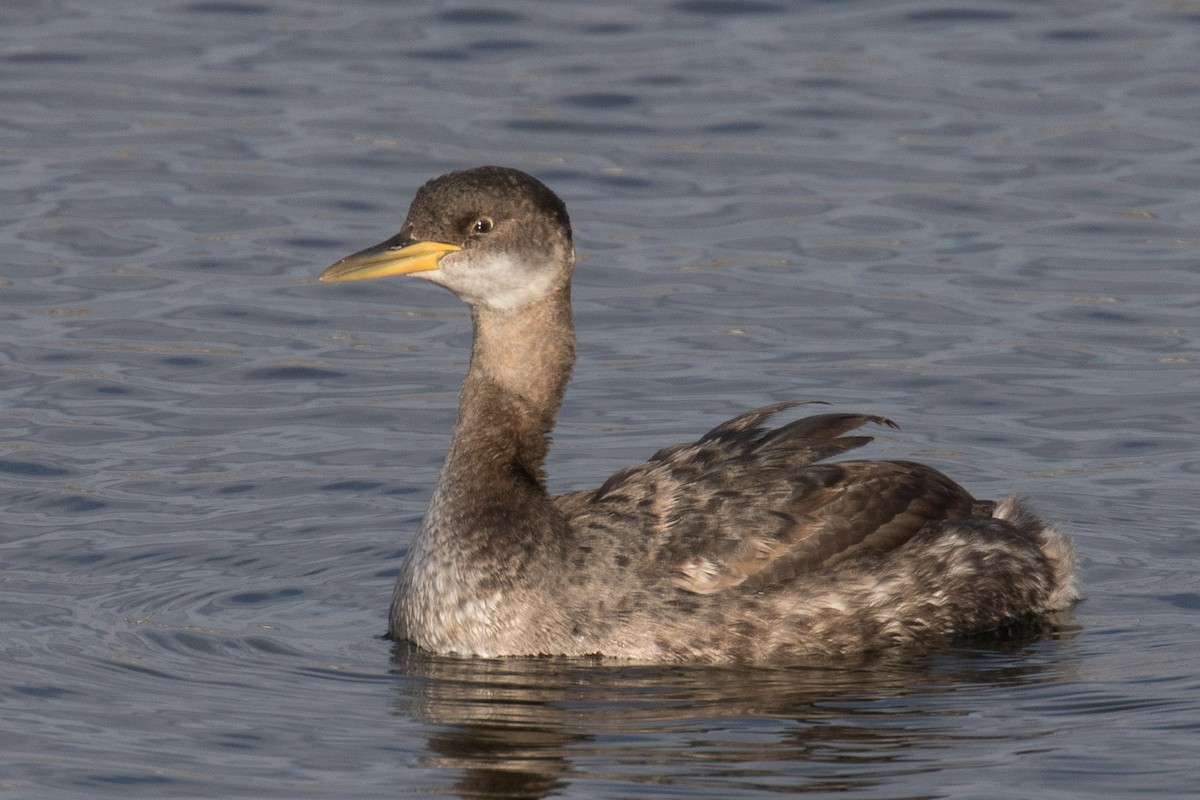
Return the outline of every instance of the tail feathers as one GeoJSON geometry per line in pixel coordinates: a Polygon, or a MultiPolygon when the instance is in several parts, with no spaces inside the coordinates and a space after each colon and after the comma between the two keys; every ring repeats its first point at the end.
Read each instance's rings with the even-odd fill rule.
{"type": "Polygon", "coordinates": [[[1076,571],[1076,556],[1072,542],[1065,534],[1028,511],[1022,506],[1017,496],[1010,496],[997,504],[993,514],[994,518],[1004,520],[1029,533],[1036,538],[1051,570],[1051,583],[1041,611],[1053,611],[1066,609],[1082,599],[1076,571]]]}

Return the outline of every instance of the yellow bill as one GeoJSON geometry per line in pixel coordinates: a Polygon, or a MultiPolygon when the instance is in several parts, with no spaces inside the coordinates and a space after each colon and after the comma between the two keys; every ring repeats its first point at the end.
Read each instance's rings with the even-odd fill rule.
{"type": "Polygon", "coordinates": [[[399,247],[393,239],[355,253],[340,260],[326,269],[318,278],[325,282],[341,282],[372,279],[437,269],[440,258],[449,253],[461,250],[461,246],[433,241],[419,241],[399,247]]]}

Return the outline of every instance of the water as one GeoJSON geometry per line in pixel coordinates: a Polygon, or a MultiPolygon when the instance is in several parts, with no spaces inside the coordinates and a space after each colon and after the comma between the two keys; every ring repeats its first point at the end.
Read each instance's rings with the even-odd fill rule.
{"type": "Polygon", "coordinates": [[[1003,798],[1184,797],[1194,793],[1200,718],[1197,474],[1200,131],[1199,10],[1187,2],[848,2],[454,3],[30,0],[0,10],[0,431],[0,796],[9,797],[765,797],[803,791],[815,796],[1003,798]],[[802,670],[653,669],[548,661],[455,662],[429,658],[381,640],[392,579],[445,452],[470,332],[463,308],[438,289],[401,281],[330,287],[313,279],[333,259],[392,234],[416,186],[445,169],[502,163],[533,171],[568,200],[581,256],[575,291],[581,355],[549,465],[556,489],[594,485],[615,469],[760,403],[804,397],[891,416],[905,429],[880,434],[873,453],[934,462],[986,497],[1019,490],[1076,536],[1088,599],[1046,631],[953,647],[905,662],[802,670]]]}

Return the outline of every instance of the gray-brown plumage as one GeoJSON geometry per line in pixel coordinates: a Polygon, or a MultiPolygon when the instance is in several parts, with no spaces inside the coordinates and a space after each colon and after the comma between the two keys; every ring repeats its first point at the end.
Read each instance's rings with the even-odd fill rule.
{"type": "Polygon", "coordinates": [[[602,655],[645,662],[786,662],[939,641],[1068,606],[1077,599],[1073,552],[1068,539],[1010,499],[999,503],[978,500],[932,467],[901,461],[828,461],[871,441],[857,429],[889,420],[863,414],[819,414],[771,428],[770,418],[796,403],[770,405],[721,424],[695,442],[662,449],[646,463],[620,470],[597,489],[548,496],[542,471],[550,434],[575,357],[569,286],[574,256],[566,208],[546,186],[516,169],[482,167],[438,177],[421,187],[398,236],[333,264],[321,277],[337,282],[409,273],[449,288],[470,306],[475,339],[451,446],[428,511],[401,568],[390,612],[390,634],[435,652],[468,655],[602,655]]]}

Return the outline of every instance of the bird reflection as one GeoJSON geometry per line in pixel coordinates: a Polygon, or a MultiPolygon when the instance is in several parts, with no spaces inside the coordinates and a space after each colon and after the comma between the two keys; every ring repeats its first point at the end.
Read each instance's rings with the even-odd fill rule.
{"type": "Polygon", "coordinates": [[[1029,658],[1029,647],[1061,648],[1077,629],[1069,612],[973,638],[956,647],[905,659],[878,657],[852,664],[757,668],[622,665],[585,659],[457,659],[434,656],[402,641],[395,644],[392,669],[400,679],[395,713],[430,727],[421,766],[447,772],[445,791],[462,798],[543,798],[579,782],[636,784],[673,783],[707,779],[754,781],[757,772],[765,785],[780,789],[780,775],[792,775],[798,791],[837,791],[883,783],[896,768],[912,773],[911,751],[929,748],[930,741],[964,739],[961,687],[1005,687],[1051,682],[1069,677],[1074,666],[1068,658],[1029,658]],[[671,778],[674,764],[691,772],[671,778]],[[744,729],[736,720],[758,720],[744,729]]]}

